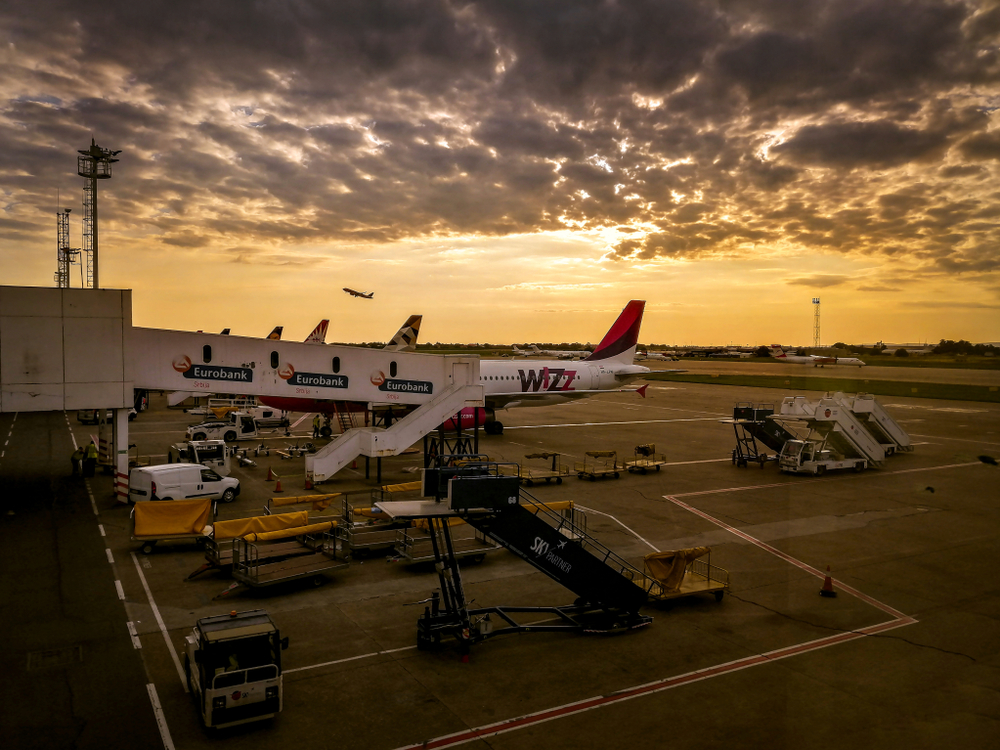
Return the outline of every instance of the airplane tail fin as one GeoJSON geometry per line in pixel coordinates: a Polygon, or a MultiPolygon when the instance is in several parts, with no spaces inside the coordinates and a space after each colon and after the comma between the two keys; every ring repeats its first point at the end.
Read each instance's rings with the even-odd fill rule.
{"type": "Polygon", "coordinates": [[[283,330],[283,326],[275,326],[275,327],[269,335],[268,333],[267,339],[272,340],[280,340],[283,330]]]}
{"type": "Polygon", "coordinates": [[[537,345],[534,344],[530,345],[530,346],[532,353],[536,354],[540,354],[541,353],[537,345]]]}
{"type": "Polygon", "coordinates": [[[417,340],[422,319],[422,315],[411,315],[383,349],[394,351],[411,351],[415,350],[417,340]]]}
{"type": "Polygon", "coordinates": [[[645,304],[645,300],[632,300],[626,306],[614,324],[591,355],[584,360],[592,362],[610,360],[628,364],[632,364],[634,358],[645,304]]]}
{"type": "Polygon", "coordinates": [[[220,335],[229,335],[230,333],[230,328],[224,328],[220,333],[220,335]]]}
{"type": "Polygon", "coordinates": [[[786,356],[781,346],[779,345],[771,345],[769,348],[772,357],[779,358],[786,356]]]}
{"type": "Polygon", "coordinates": [[[309,343],[324,344],[329,324],[329,319],[322,319],[309,335],[304,339],[304,343],[309,343]]]}

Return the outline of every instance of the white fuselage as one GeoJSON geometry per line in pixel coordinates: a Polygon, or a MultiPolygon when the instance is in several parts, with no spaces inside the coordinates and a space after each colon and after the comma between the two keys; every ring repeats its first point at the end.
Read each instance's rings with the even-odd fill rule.
{"type": "Polygon", "coordinates": [[[586,397],[589,391],[603,391],[617,389],[650,372],[649,368],[611,361],[588,362],[584,361],[569,363],[553,360],[521,361],[483,360],[480,364],[480,375],[486,401],[496,403],[499,409],[516,402],[518,406],[545,405],[586,397]]]}

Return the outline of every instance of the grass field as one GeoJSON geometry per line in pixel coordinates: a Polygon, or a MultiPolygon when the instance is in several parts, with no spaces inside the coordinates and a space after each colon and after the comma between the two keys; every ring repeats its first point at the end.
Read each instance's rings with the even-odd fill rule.
{"type": "MultiPolygon", "coordinates": [[[[699,375],[688,373],[673,374],[652,372],[644,378],[653,381],[685,382],[808,391],[856,393],[860,381],[833,377],[809,377],[789,375],[762,376],[748,375],[699,375]]],[[[869,380],[863,383],[865,391],[873,395],[1000,403],[1000,388],[993,386],[985,386],[869,380]]]]}

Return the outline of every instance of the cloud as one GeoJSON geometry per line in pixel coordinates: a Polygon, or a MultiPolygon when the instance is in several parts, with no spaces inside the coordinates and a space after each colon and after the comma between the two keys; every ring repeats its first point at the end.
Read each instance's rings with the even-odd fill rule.
{"type": "Polygon", "coordinates": [[[826,274],[817,274],[806,277],[801,277],[788,279],[784,280],[786,284],[804,286],[815,288],[827,288],[840,286],[849,283],[853,281],[852,277],[844,275],[826,274]]]}
{"type": "MultiPolygon", "coordinates": [[[[691,1],[537,3],[530,0],[282,2],[72,2],[11,0],[0,9],[0,40],[7,46],[0,79],[0,207],[0,236],[21,241],[49,242],[54,192],[80,189],[73,153],[90,141],[123,151],[113,179],[102,186],[102,220],[166,253],[282,246],[282,253],[237,251],[241,263],[322,263],[323,254],[300,254],[296,248],[415,240],[520,236],[575,229],[608,237],[607,259],[622,264],[816,251],[910,262],[948,273],[996,273],[990,250],[1000,239],[1000,194],[991,188],[1000,165],[1000,140],[991,123],[1000,79],[999,12],[944,0],[778,3],[762,0],[734,4],[691,1]]],[[[815,286],[817,276],[788,282],[815,286]]]]}

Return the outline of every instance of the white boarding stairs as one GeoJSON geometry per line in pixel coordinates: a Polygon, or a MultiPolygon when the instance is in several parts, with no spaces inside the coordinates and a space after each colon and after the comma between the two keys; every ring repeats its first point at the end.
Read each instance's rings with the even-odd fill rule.
{"type": "Polygon", "coordinates": [[[388,428],[366,426],[348,430],[315,454],[307,454],[305,458],[306,480],[313,482],[323,482],[330,478],[360,455],[375,457],[398,455],[466,407],[483,407],[483,385],[458,383],[447,388],[406,416],[397,420],[388,428]]]}
{"type": "Polygon", "coordinates": [[[868,461],[870,465],[880,467],[883,463],[886,455],[884,447],[861,424],[847,407],[834,398],[823,398],[816,404],[813,416],[807,420],[812,428],[824,436],[828,443],[833,443],[840,452],[849,456],[852,452],[868,461]]]}
{"type": "Polygon", "coordinates": [[[860,393],[852,398],[841,393],[836,393],[834,398],[846,405],[862,424],[880,443],[894,446],[896,450],[908,451],[913,449],[909,435],[885,410],[873,395],[860,393]]]}

